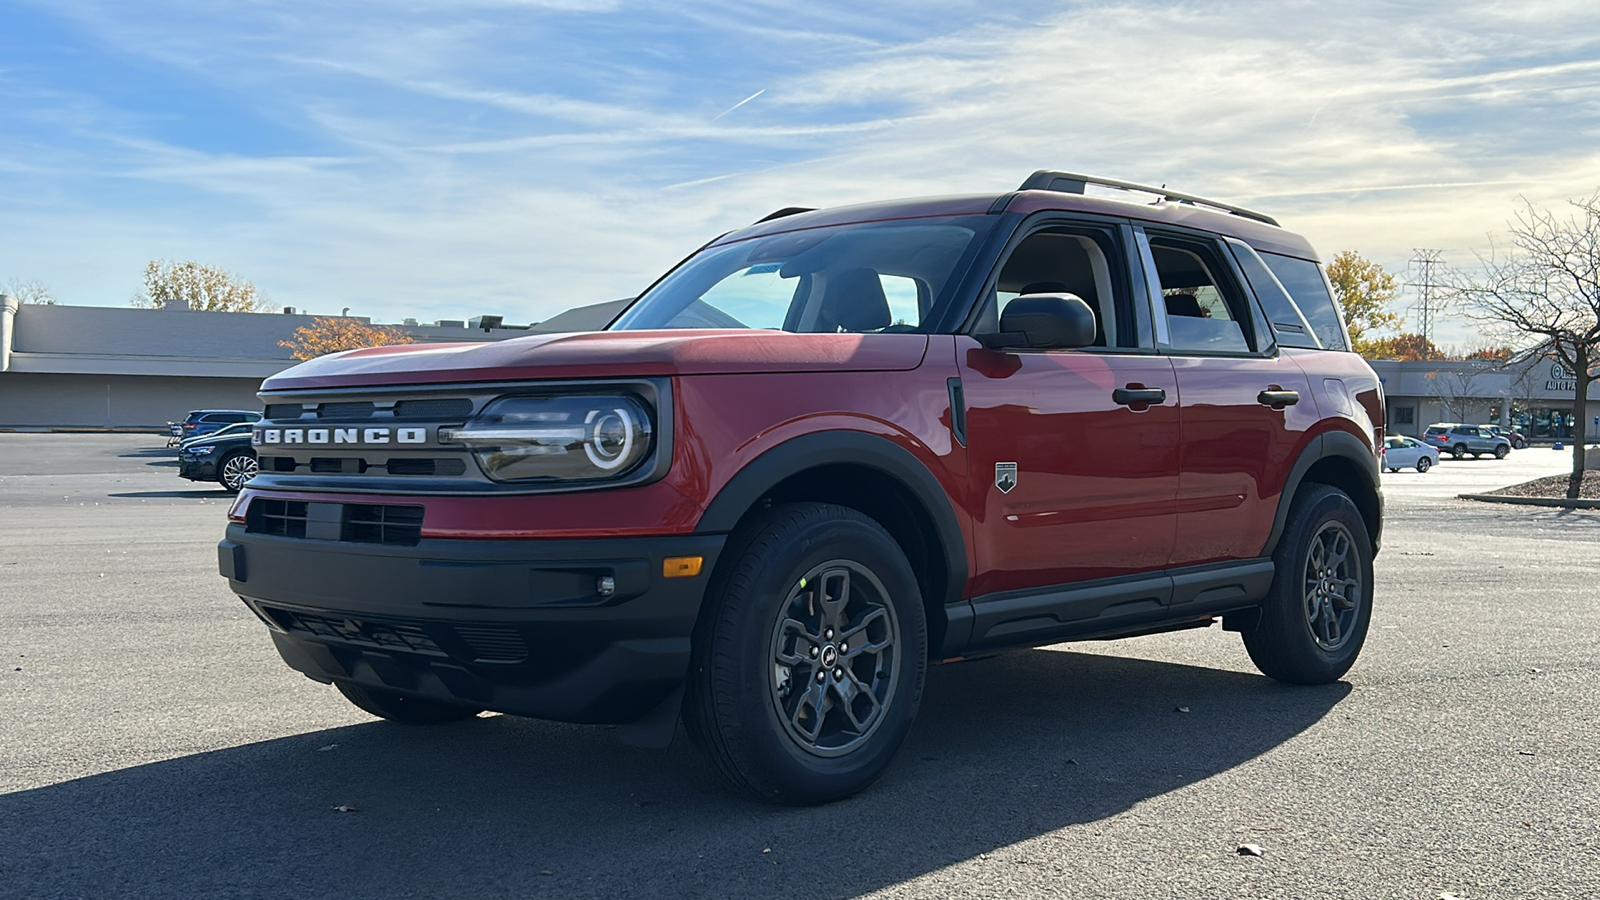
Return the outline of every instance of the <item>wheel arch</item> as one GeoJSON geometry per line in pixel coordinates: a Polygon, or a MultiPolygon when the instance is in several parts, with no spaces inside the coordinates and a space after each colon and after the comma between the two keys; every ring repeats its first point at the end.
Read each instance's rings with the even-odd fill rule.
{"type": "Polygon", "coordinates": [[[1378,462],[1372,450],[1358,436],[1342,431],[1334,431],[1318,435],[1308,444],[1292,467],[1279,501],[1272,530],[1261,556],[1271,556],[1285,529],[1290,508],[1297,493],[1304,484],[1323,484],[1338,488],[1350,496],[1360,512],[1375,554],[1380,546],[1383,506],[1378,462]]]}
{"type": "MultiPolygon", "coordinates": [[[[884,437],[858,431],[829,431],[800,436],[773,447],[746,465],[722,488],[702,515],[695,529],[697,533],[734,533],[748,516],[775,503],[803,501],[826,502],[854,509],[875,520],[887,530],[907,556],[916,575],[928,621],[930,654],[943,647],[950,616],[949,606],[959,603],[968,575],[967,553],[959,522],[947,493],[925,464],[905,448],[884,437]]],[[[718,566],[734,564],[733,554],[725,554],[718,566]]]]}

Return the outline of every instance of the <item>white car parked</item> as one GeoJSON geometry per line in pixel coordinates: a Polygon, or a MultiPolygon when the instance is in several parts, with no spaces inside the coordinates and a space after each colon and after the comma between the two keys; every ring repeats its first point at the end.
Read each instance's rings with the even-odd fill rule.
{"type": "Polygon", "coordinates": [[[1419,473],[1424,473],[1439,461],[1439,450],[1414,439],[1402,436],[1391,436],[1386,439],[1382,452],[1381,465],[1390,472],[1398,472],[1401,468],[1415,467],[1419,473]]]}

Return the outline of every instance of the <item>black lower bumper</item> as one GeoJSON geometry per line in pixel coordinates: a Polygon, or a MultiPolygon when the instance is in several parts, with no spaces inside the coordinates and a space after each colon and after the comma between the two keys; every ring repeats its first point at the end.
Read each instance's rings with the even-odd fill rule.
{"type": "Polygon", "coordinates": [[[692,631],[724,537],[699,535],[595,540],[482,541],[423,539],[413,547],[265,536],[232,524],[218,549],[221,574],[267,626],[281,655],[290,666],[321,682],[340,679],[496,711],[571,722],[625,723],[642,717],[673,696],[688,670],[692,631]],[[696,555],[705,559],[700,576],[663,578],[663,558],[696,555]]]}

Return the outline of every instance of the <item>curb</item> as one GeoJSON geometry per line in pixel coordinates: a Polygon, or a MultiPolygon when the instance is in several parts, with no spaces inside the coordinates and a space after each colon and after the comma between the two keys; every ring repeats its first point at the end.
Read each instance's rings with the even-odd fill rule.
{"type": "Polygon", "coordinates": [[[1464,499],[1485,502],[1535,506],[1551,508],[1582,509],[1600,509],[1600,499],[1570,499],[1511,497],[1510,496],[1465,493],[1456,495],[1460,499],[1464,499]]]}

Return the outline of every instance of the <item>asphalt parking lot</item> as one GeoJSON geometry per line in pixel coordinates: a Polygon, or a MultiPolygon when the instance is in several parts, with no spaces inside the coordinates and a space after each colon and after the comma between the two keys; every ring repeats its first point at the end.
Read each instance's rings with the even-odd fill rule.
{"type": "Polygon", "coordinates": [[[159,436],[0,434],[0,897],[758,897],[1435,898],[1594,897],[1600,880],[1600,513],[1473,503],[1452,498],[1564,470],[1571,456],[1535,447],[1503,461],[1446,460],[1432,472],[1384,475],[1389,509],[1372,632],[1362,658],[1344,683],[1320,688],[1284,688],[1256,674],[1236,636],[1215,628],[1104,644],[1063,645],[934,669],[917,729],[883,781],[859,797],[819,809],[773,809],[729,796],[682,738],[665,752],[626,748],[609,729],[494,716],[423,730],[376,721],[280,663],[263,629],[216,575],[214,548],[230,498],[217,488],[180,481],[159,436]]]}

